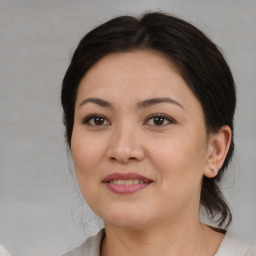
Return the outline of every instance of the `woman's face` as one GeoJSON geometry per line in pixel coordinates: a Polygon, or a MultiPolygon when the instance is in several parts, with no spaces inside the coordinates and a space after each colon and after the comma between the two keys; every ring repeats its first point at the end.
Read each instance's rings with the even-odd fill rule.
{"type": "Polygon", "coordinates": [[[83,196],[95,213],[104,219],[105,223],[121,227],[138,228],[168,220],[173,220],[193,214],[198,215],[202,175],[208,168],[207,158],[208,146],[203,112],[199,102],[170,62],[164,57],[159,54],[148,51],[135,51],[127,53],[115,53],[105,56],[88,71],[81,81],[78,89],[71,146],[78,182],[83,196]]]}

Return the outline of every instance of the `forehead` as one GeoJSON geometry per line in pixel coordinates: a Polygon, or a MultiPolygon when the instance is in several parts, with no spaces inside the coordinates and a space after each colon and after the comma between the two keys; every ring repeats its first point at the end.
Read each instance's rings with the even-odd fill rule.
{"type": "Polygon", "coordinates": [[[138,50],[137,51],[116,53],[109,54],[98,61],[94,66],[90,68],[81,81],[78,88],[77,101],[81,101],[85,97],[103,97],[113,101],[127,98],[141,100],[154,97],[164,97],[168,96],[180,101],[187,103],[190,101],[200,105],[200,104],[185,82],[169,59],[162,54],[154,51],[138,50]]]}
{"type": "MultiPolygon", "coordinates": [[[[124,80],[131,85],[133,81],[137,83],[137,85],[144,83],[149,83],[152,79],[160,81],[167,80],[171,83],[170,79],[179,78],[179,80],[182,80],[175,68],[173,64],[164,56],[160,53],[155,52],[151,51],[139,50],[128,52],[112,53],[105,56],[101,59],[89,69],[80,82],[79,87],[85,87],[89,90],[93,90],[99,88],[108,87],[116,83],[120,83],[119,89],[124,88],[124,80]],[[174,77],[174,73],[176,74],[174,77]]],[[[159,82],[154,86],[160,87],[159,82]]]]}
{"type": "Polygon", "coordinates": [[[138,67],[139,66],[144,67],[146,62],[147,63],[146,67],[154,66],[155,68],[157,67],[161,67],[161,68],[165,67],[170,69],[170,68],[176,71],[175,67],[168,57],[163,53],[153,50],[148,50],[137,49],[133,50],[124,52],[117,52],[108,54],[101,58],[96,64],[91,67],[89,71],[91,72],[92,70],[100,68],[102,66],[109,65],[107,66],[112,65],[116,68],[117,67],[121,68],[128,64],[128,63],[132,63],[133,65],[138,67]],[[161,65],[159,66],[155,66],[156,64],[161,65]]]}

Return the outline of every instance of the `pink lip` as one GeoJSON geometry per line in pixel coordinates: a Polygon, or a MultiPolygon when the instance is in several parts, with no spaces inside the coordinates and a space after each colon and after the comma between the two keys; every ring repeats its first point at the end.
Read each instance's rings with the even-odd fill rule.
{"type": "Polygon", "coordinates": [[[115,193],[120,194],[127,194],[136,192],[145,188],[150,185],[153,181],[143,176],[139,175],[135,173],[114,173],[110,175],[109,175],[104,178],[103,182],[107,187],[109,190],[115,193]],[[124,185],[120,185],[108,182],[112,181],[114,180],[139,180],[144,182],[146,183],[140,184],[124,185]]]}

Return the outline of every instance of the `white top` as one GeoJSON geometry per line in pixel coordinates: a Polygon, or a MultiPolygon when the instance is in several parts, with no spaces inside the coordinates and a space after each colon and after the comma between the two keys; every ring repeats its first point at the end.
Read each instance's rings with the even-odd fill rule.
{"type": "Polygon", "coordinates": [[[11,255],[0,243],[0,256],[11,256],[11,255]]]}
{"type": "MultiPolygon", "coordinates": [[[[221,244],[215,256],[256,256],[256,254],[252,252],[249,245],[245,242],[233,234],[227,231],[221,244]]],[[[81,245],[80,246],[65,254],[62,256],[100,256],[100,250],[102,239],[103,239],[105,234],[105,229],[101,229],[96,235],[89,238],[81,245]]]]}

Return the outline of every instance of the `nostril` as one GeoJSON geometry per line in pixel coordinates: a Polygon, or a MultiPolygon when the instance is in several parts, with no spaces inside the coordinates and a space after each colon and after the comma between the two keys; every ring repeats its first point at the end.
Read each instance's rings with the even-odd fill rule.
{"type": "Polygon", "coordinates": [[[112,146],[110,147],[109,148],[107,154],[108,159],[113,162],[116,161],[122,163],[126,163],[131,162],[140,161],[143,159],[144,155],[143,149],[140,147],[116,147],[112,146]]]}
{"type": "Polygon", "coordinates": [[[137,160],[137,158],[135,157],[121,158],[122,157],[118,158],[114,157],[110,157],[110,160],[114,161],[127,162],[131,160],[137,160]]]}

